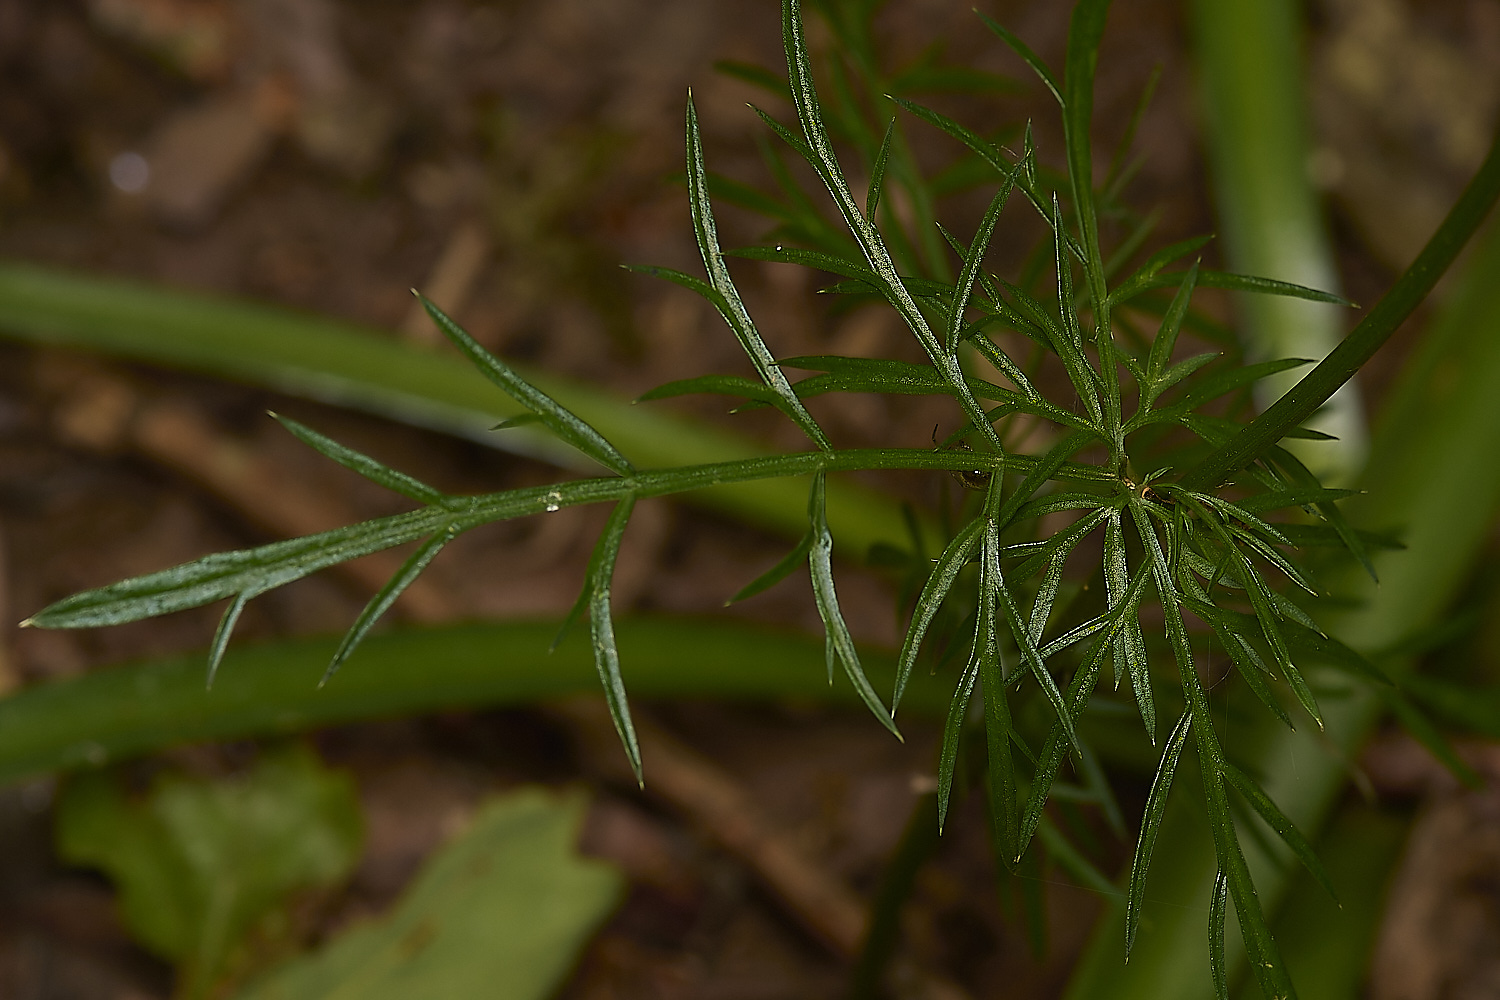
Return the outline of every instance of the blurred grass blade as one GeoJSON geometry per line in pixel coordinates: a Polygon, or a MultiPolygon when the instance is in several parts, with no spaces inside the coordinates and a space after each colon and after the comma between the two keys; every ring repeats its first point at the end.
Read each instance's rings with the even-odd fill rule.
{"type": "Polygon", "coordinates": [[[1016,53],[1037,76],[1052,94],[1060,106],[1066,108],[1066,104],[1061,87],[1051,71],[1029,46],[1005,27],[983,13],[976,10],[977,14],[988,28],[1016,53]]]}
{"type": "MultiPolygon", "coordinates": [[[[111,357],[186,370],[376,414],[586,471],[595,464],[550,434],[524,427],[500,436],[490,430],[498,421],[525,412],[460,358],[404,344],[378,330],[274,306],[141,285],[114,279],[72,275],[24,264],[0,263],[0,332],[26,342],[97,351],[111,357]]],[[[645,467],[745,459],[765,453],[747,439],[627,403],[596,387],[517,367],[523,377],[601,431],[645,467]]],[[[801,482],[767,481],[703,489],[685,498],[796,539],[806,530],[805,491],[801,482]]],[[[897,504],[855,485],[835,482],[828,489],[829,525],[841,544],[861,553],[877,542],[900,540],[906,532],[897,504]]]]}
{"type": "Polygon", "coordinates": [[[616,505],[596,545],[588,572],[590,629],[594,659],[611,717],[638,784],[644,787],[640,750],[630,713],[620,669],[618,649],[610,605],[612,578],[621,540],[635,503],[634,497],[626,497],[616,505]]]}
{"type": "Polygon", "coordinates": [[[409,557],[385,585],[371,598],[344,636],[334,653],[319,683],[319,687],[326,685],[379,619],[394,603],[405,589],[420,575],[437,555],[457,535],[457,529],[450,526],[430,538],[409,557]]]}
{"type": "Polygon", "coordinates": [[[1111,905],[1118,905],[1120,901],[1119,890],[1054,824],[1044,818],[1037,829],[1038,839],[1046,850],[1049,860],[1078,881],[1083,887],[1100,896],[1111,905]]]}
{"type": "Polygon", "coordinates": [[[1185,712],[1176,724],[1166,741],[1148,797],[1130,871],[1128,897],[1125,921],[1125,953],[1127,960],[1133,947],[1140,919],[1147,878],[1156,841],[1175,774],[1192,721],[1191,713],[1185,712]]]}
{"type": "Polygon", "coordinates": [[[749,583],[725,602],[726,606],[739,602],[764,591],[775,585],[805,564],[813,542],[813,535],[809,531],[793,549],[776,564],[749,583]]]}
{"type": "Polygon", "coordinates": [[[418,292],[414,292],[418,300],[445,336],[489,379],[519,403],[537,415],[546,426],[566,442],[618,475],[627,476],[634,472],[633,466],[599,431],[521,376],[513,369],[481,346],[433,303],[418,292]]]}
{"type": "MultiPolygon", "coordinates": [[[[1339,265],[1326,220],[1328,210],[1307,166],[1316,146],[1308,95],[1313,89],[1310,52],[1314,43],[1305,6],[1295,0],[1195,0],[1186,6],[1202,72],[1198,99],[1203,110],[1205,150],[1225,261],[1233,270],[1338,291],[1339,265]]],[[[1291,298],[1242,293],[1232,302],[1241,321],[1246,349],[1254,359],[1293,356],[1324,358],[1347,328],[1342,309],[1291,298]]],[[[1364,461],[1369,439],[1357,387],[1351,382],[1312,418],[1312,426],[1341,438],[1341,445],[1297,449],[1324,477],[1346,482],[1364,461]]],[[[1256,399],[1261,408],[1268,406],[1296,380],[1284,375],[1257,385],[1256,399]]]]}
{"type": "Polygon", "coordinates": [[[255,595],[247,591],[235,595],[226,609],[216,629],[209,648],[205,685],[205,689],[212,689],[218,669],[227,648],[235,626],[248,601],[255,595]]]}
{"type": "Polygon", "coordinates": [[[985,523],[983,518],[976,518],[957,533],[939,556],[925,582],[914,607],[899,656],[892,708],[893,714],[900,702],[920,650],[921,644],[934,617],[963,569],[980,543],[985,523]]]}
{"type": "Polygon", "coordinates": [[[389,490],[428,505],[443,505],[452,498],[438,490],[353,449],[347,447],[296,421],[272,412],[271,416],[302,442],[325,456],[389,490]]]}
{"type": "Polygon", "coordinates": [[[846,675],[863,701],[881,724],[900,739],[900,734],[891,716],[867,678],[837,601],[831,562],[832,538],[826,522],[826,504],[825,473],[819,471],[814,476],[809,502],[812,542],[809,553],[809,563],[816,606],[823,623],[829,648],[843,666],[846,675]]]}
{"type": "MultiPolygon", "coordinates": [[[[470,708],[515,706],[600,691],[592,652],[579,642],[548,652],[556,620],[399,629],[371,635],[360,646],[358,669],[342,671],[322,690],[316,684],[339,642],[334,636],[231,647],[226,652],[212,691],[205,691],[203,652],[118,667],[28,687],[0,700],[0,785],[53,771],[90,767],[185,743],[269,737],[353,722],[470,708]]],[[[787,698],[851,707],[860,703],[852,689],[842,684],[830,689],[821,677],[822,641],[807,635],[720,620],[628,618],[615,622],[616,639],[630,650],[632,692],[639,697],[697,697],[766,701],[787,698]]],[[[911,679],[904,701],[906,711],[941,720],[951,697],[947,679],[919,673],[911,679]]],[[[867,670],[884,685],[894,676],[894,655],[868,649],[860,651],[867,670]]]]}
{"type": "Polygon", "coordinates": [[[830,442],[794,393],[784,373],[776,366],[774,356],[766,346],[742,301],[725,264],[720,249],[709,197],[700,131],[694,104],[690,92],[686,112],[687,171],[690,205],[695,236],[710,283],[722,298],[721,312],[760,377],[784,402],[783,409],[821,450],[831,450],[830,442]]]}
{"type": "Polygon", "coordinates": [[[1338,896],[1322,863],[1311,846],[1292,822],[1266,794],[1254,780],[1229,762],[1225,761],[1219,766],[1223,776],[1245,799],[1262,819],[1276,832],[1333,900],[1337,902],[1338,896]]]}

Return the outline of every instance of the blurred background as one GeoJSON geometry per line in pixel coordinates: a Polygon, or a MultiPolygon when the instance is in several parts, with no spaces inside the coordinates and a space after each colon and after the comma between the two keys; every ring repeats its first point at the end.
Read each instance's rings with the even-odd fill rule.
{"type": "MultiPolygon", "coordinates": [[[[716,61],[780,65],[779,12],[768,0],[555,0],[546,4],[406,0],[0,0],[0,261],[256,300],[371,327],[419,349],[446,350],[407,291],[419,287],[495,353],[629,399],[667,380],[742,369],[737,346],[715,313],[688,291],[621,270],[621,262],[698,270],[681,176],[684,96],[693,87],[711,170],[767,186],[751,101],[786,110],[716,61]]],[[[224,549],[245,547],[405,509],[386,494],[304,448],[263,414],[282,411],[447,491],[478,492],[551,481],[553,465],[455,437],[230,382],[0,337],[0,620],[15,621],[64,595],[224,549]]],[[[626,888],[558,995],[569,997],[833,997],[843,989],[849,946],[765,882],[753,849],[727,843],[704,805],[638,794],[618,772],[607,726],[583,707],[466,711],[334,728],[311,737],[325,764],[353,776],[365,840],[346,880],[285,910],[282,950],[323,940],[392,904],[428,855],[469,821],[485,797],[527,783],[590,789],[581,849],[624,874],[626,888]]],[[[1500,6],[1490,0],[1308,0],[1302,10],[1311,179],[1320,194],[1344,295],[1372,303],[1414,256],[1485,153],[1500,101],[1500,6]]],[[[900,745],[859,713],[807,703],[754,704],[646,702],[646,718],[746,802],[771,836],[867,900],[932,772],[936,724],[913,718],[900,745]]],[[[22,998],[169,997],[173,966],[126,931],[110,880],[55,856],[51,823],[55,784],[42,779],[0,791],[0,996],[22,998]]],[[[1102,899],[1060,875],[1047,881],[1049,947],[1040,954],[988,885],[989,853],[976,802],[920,875],[902,930],[912,996],[1059,996],[1102,899]]],[[[1154,66],[1163,75],[1135,142],[1144,159],[1124,198],[1162,213],[1154,245],[1217,229],[1188,9],[1177,0],[1117,0],[1099,63],[1098,148],[1111,150],[1154,66]]],[[[717,614],[814,633],[819,621],[803,584],[789,583],[725,612],[719,606],[788,543],[718,512],[660,501],[643,504],[624,540],[614,593],[616,614],[717,614]]],[[[588,508],[481,529],[446,551],[392,613],[405,624],[561,617],[572,603],[606,511],[588,508]]],[[[1061,165],[1060,129],[1048,96],[961,2],[892,0],[875,22],[890,65],[906,64],[941,39],[946,61],[1014,78],[1016,86],[961,105],[974,121],[1035,119],[1042,161],[1061,165]]],[[[0,686],[7,690],[205,647],[219,611],[211,608],[108,630],[0,632],[0,686]]],[[[734,273],[777,356],[900,351],[896,319],[871,309],[830,311],[802,270],[741,262],[734,273]]],[[[400,557],[367,559],[259,598],[244,614],[238,643],[331,633],[346,627],[400,557]]],[[[1479,843],[1471,945],[1411,958],[1451,992],[1369,993],[1372,997],[1480,997],[1500,992],[1500,848],[1479,843]]],[[[926,445],[935,410],[863,396],[827,413],[839,443],[926,445]]],[[[900,639],[893,581],[848,552],[839,594],[858,638],[888,647],[900,639]]],[[[1059,68],[1067,4],[998,0],[983,7],[1059,68]]],[[[131,772],[140,789],[164,768],[206,779],[240,772],[258,755],[251,743],[173,750],[131,772]]],[[[763,413],[730,418],[714,403],[656,406],[781,447],[797,438],[763,413]]],[[[1428,786],[1397,747],[1369,771],[1410,817],[1428,786]]],[[[1367,404],[1377,407],[1422,317],[1360,376],[1367,404]]],[[[758,242],[767,222],[726,205],[720,222],[726,247],[758,242]]],[[[930,503],[933,482],[896,479],[875,483],[930,503]]],[[[1465,639],[1492,656],[1500,635],[1487,625],[1465,639]]],[[[1228,318],[1231,303],[1208,295],[1206,308],[1228,318]]],[[[1472,601],[1488,607],[1491,583],[1479,581],[1472,601]]]]}

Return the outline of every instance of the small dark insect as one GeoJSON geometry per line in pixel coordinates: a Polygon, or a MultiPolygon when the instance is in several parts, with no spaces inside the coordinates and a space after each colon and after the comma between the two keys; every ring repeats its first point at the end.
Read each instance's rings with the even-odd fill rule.
{"type": "MultiPolygon", "coordinates": [[[[992,476],[990,471],[980,469],[970,470],[952,470],[953,477],[966,489],[981,491],[988,489],[992,476]]],[[[951,446],[950,450],[973,451],[966,443],[960,441],[951,446]]],[[[936,435],[937,425],[934,425],[932,436],[933,443],[940,451],[942,447],[937,440],[936,435]]]]}

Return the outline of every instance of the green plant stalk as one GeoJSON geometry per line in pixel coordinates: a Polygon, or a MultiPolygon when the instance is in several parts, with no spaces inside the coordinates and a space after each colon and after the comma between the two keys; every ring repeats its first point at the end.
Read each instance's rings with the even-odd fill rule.
{"type": "MultiPolygon", "coordinates": [[[[1473,565],[1500,501],[1500,464],[1486,459],[1500,433],[1500,302],[1489,292],[1500,279],[1500,228],[1487,235],[1378,426],[1364,483],[1371,491],[1348,505],[1351,518],[1368,525],[1405,525],[1407,549],[1380,555],[1378,587],[1354,568],[1326,582],[1331,593],[1355,596],[1358,610],[1323,615],[1329,632],[1365,653],[1378,653],[1439,620],[1473,565]]],[[[1149,896],[1160,904],[1149,908],[1128,966],[1123,964],[1123,923],[1112,912],[1104,917],[1069,986],[1068,1000],[1197,1000],[1208,992],[1206,913],[1216,869],[1211,843],[1196,806],[1179,798],[1168,810],[1157,845],[1158,864],[1149,876],[1149,896]]],[[[1288,733],[1269,720],[1262,724],[1258,749],[1252,744],[1242,754],[1264,778],[1262,787],[1304,831],[1315,832],[1346,780],[1348,755],[1356,751],[1380,716],[1380,701],[1364,688],[1350,687],[1322,700],[1327,732],[1318,735],[1305,718],[1298,733],[1288,733]]],[[[1286,889],[1286,867],[1257,863],[1254,878],[1269,911],[1286,889]]],[[[1381,665],[1396,677],[1411,664],[1387,660],[1381,665]]]]}
{"type": "MultiPolygon", "coordinates": [[[[29,342],[94,351],[121,359],[181,369],[367,412],[546,460],[574,470],[595,471],[598,466],[554,437],[526,426],[493,433],[496,422],[525,412],[461,358],[407,345],[377,330],[307,313],[196,293],[161,290],[120,280],[72,275],[24,264],[0,264],[0,333],[29,342]]],[[[747,440],[618,399],[593,387],[523,368],[523,376],[603,432],[637,463],[646,466],[748,459],[764,453],[747,440]]],[[[898,505],[851,483],[829,483],[829,524],[843,551],[864,554],[875,542],[898,542],[908,536],[898,505]]],[[[805,490],[797,483],[768,481],[706,491],[689,498],[761,527],[795,536],[805,530],[805,490]]]]}
{"type": "MultiPolygon", "coordinates": [[[[341,672],[322,688],[316,686],[337,643],[336,636],[229,649],[212,690],[205,690],[202,653],[115,668],[29,688],[0,701],[0,784],[54,771],[101,764],[183,743],[267,736],[356,721],[455,709],[527,704],[578,694],[597,695],[598,679],[587,641],[568,642],[550,652],[558,623],[547,621],[404,630],[368,638],[341,672]]],[[[858,706],[858,696],[847,683],[827,684],[821,638],[721,621],[626,619],[616,622],[617,641],[628,658],[625,673],[636,697],[713,697],[737,699],[802,699],[858,706]]],[[[923,674],[914,680],[903,706],[910,712],[939,717],[948,704],[946,681],[923,674]]],[[[863,662],[872,679],[886,688],[894,678],[894,656],[862,650],[863,662]]]]}
{"type": "MultiPolygon", "coordinates": [[[[1316,195],[1308,176],[1310,145],[1306,111],[1300,4],[1295,0],[1197,0],[1192,4],[1207,146],[1227,261],[1232,270],[1337,292],[1339,279],[1316,195]]],[[[1248,345],[1259,359],[1291,357],[1322,359],[1339,341],[1343,320],[1339,307],[1286,297],[1240,295],[1235,299],[1248,345]]],[[[1368,437],[1356,387],[1349,382],[1308,425],[1338,438],[1339,442],[1290,442],[1290,447],[1323,479],[1347,482],[1357,474],[1367,451],[1368,437]]],[[[1295,384],[1298,376],[1286,372],[1259,383],[1257,396],[1264,408],[1295,384]]]]}
{"type": "MultiPolygon", "coordinates": [[[[1412,265],[1338,346],[1277,402],[1184,474],[1180,485],[1191,490],[1212,489],[1309,418],[1376,353],[1427,296],[1500,198],[1500,133],[1496,134],[1484,163],[1412,265]]],[[[1389,461],[1377,451],[1372,451],[1372,465],[1389,461]]]]}
{"type": "MultiPolygon", "coordinates": [[[[190,563],[76,595],[55,602],[21,623],[22,627],[73,628],[120,624],[247,594],[252,597],[338,563],[440,534],[452,537],[485,524],[513,518],[555,512],[565,507],[668,495],[736,483],[865,469],[998,470],[1030,471],[1041,463],[1033,457],[910,449],[852,449],[847,451],[802,453],[677,468],[640,471],[626,477],[595,478],[466,497],[454,497],[407,512],[245,550],[210,555],[190,563]]],[[[1058,462],[1051,477],[1107,484],[1114,480],[1095,467],[1058,462]]]]}

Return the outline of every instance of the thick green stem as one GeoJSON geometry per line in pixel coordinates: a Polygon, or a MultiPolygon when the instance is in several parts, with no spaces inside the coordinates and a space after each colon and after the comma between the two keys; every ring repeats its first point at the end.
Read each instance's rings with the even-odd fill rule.
{"type": "MultiPolygon", "coordinates": [[[[1186,472],[1180,482],[1186,489],[1201,490],[1214,488],[1312,416],[1380,348],[1421,303],[1489,213],[1500,193],[1500,137],[1498,133],[1482,166],[1415,261],[1348,336],[1326,358],[1285,395],[1231,439],[1186,472]]],[[[1379,455],[1372,455],[1372,461],[1384,461],[1379,455]]]]}
{"type": "MultiPolygon", "coordinates": [[[[1203,121],[1226,259],[1232,270],[1337,293],[1338,276],[1317,196],[1307,174],[1311,148],[1305,99],[1300,3],[1295,0],[1194,0],[1192,6],[1200,74],[1203,121]]],[[[1257,360],[1294,357],[1320,360],[1337,344],[1345,322],[1338,306],[1282,296],[1240,294],[1235,301],[1247,347],[1257,360]]],[[[1309,425],[1340,439],[1335,442],[1290,442],[1291,448],[1326,481],[1350,481],[1358,472],[1368,448],[1368,435],[1356,388],[1352,382],[1340,389],[1309,425]]],[[[1264,407],[1296,383],[1299,375],[1286,371],[1257,383],[1257,396],[1264,407]]]]}

